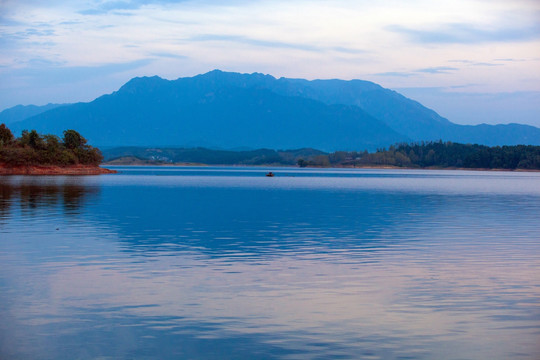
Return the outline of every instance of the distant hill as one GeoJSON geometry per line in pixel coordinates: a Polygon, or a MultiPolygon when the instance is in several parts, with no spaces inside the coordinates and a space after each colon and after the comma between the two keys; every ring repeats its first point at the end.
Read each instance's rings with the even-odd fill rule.
{"type": "Polygon", "coordinates": [[[18,105],[0,112],[0,124],[3,123],[7,125],[20,121],[39,114],[57,107],[62,106],[62,104],[53,104],[51,103],[43,106],[29,105],[26,106],[22,105],[18,105]]]}
{"type": "Polygon", "coordinates": [[[441,140],[475,143],[493,146],[497,145],[540,144],[540,129],[532,126],[519,124],[491,125],[483,124],[474,126],[454,124],[418,102],[410,99],[392,90],[386,89],[377,84],[368,81],[356,80],[345,81],[336,79],[328,80],[313,80],[281,78],[276,79],[269,75],[228,73],[215,70],[204,75],[200,75],[217,86],[236,86],[246,88],[264,88],[285,96],[295,96],[317,100],[329,105],[336,104],[357,106],[377,119],[382,121],[394,130],[414,141],[430,141],[441,140]]]}
{"type": "Polygon", "coordinates": [[[540,146],[521,145],[488,147],[489,146],[437,141],[411,144],[401,144],[372,152],[354,152],[339,151],[327,153],[314,149],[282,150],[261,149],[245,151],[230,151],[199,148],[159,148],[125,147],[108,149],[103,152],[107,165],[160,165],[183,164],[212,165],[249,165],[317,167],[384,167],[492,169],[521,170],[540,170],[540,146]]]}
{"type": "Polygon", "coordinates": [[[132,147],[121,147],[103,150],[105,161],[109,164],[160,164],[193,163],[212,165],[266,165],[270,164],[283,165],[296,165],[299,159],[313,159],[318,155],[328,155],[321,151],[313,149],[283,150],[262,149],[238,151],[222,150],[216,150],[201,148],[154,148],[132,147]]]}
{"type": "Polygon", "coordinates": [[[237,147],[282,149],[299,148],[319,148],[324,150],[368,148],[373,149],[392,143],[410,140],[356,106],[342,105],[328,105],[313,99],[281,95],[261,87],[247,88],[219,84],[204,76],[169,81],[157,77],[133,79],[113,94],[103,96],[89,103],[79,103],[50,110],[15,124],[13,131],[29,128],[44,132],[56,133],[67,127],[72,127],[85,134],[91,143],[101,146],[123,145],[128,146],[178,146],[191,147],[200,146],[225,149],[237,147]]]}
{"type": "Polygon", "coordinates": [[[101,146],[200,147],[228,149],[237,148],[267,148],[271,149],[314,148],[326,151],[343,150],[372,150],[399,142],[439,140],[476,143],[488,145],[540,144],[540,129],[531,126],[515,124],[466,126],[454,124],[419,103],[373,83],[365,81],[278,79],[268,75],[230,73],[217,70],[205,74],[171,81],[155,77],[134,78],[112,94],[102,96],[91,102],[68,105],[51,109],[12,124],[12,129],[17,132],[23,129],[36,129],[41,132],[56,133],[65,128],[73,128],[85,134],[91,143],[101,146]]]}

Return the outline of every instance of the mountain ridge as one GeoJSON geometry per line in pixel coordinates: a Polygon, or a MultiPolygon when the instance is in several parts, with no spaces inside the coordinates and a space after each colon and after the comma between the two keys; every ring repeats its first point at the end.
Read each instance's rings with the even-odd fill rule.
{"type": "Polygon", "coordinates": [[[24,120],[28,118],[39,114],[57,107],[71,104],[58,104],[50,103],[42,106],[32,105],[17,105],[6,109],[0,112],[0,123],[4,123],[7,125],[20,121],[24,120]]]}
{"type": "Polygon", "coordinates": [[[214,70],[204,74],[172,80],[163,79],[157,76],[132,78],[113,93],[100,96],[91,102],[66,105],[48,110],[12,124],[15,131],[33,127],[41,132],[55,133],[61,128],[72,127],[85,133],[91,142],[100,146],[202,146],[218,148],[291,148],[310,147],[328,151],[339,150],[371,150],[400,142],[443,140],[491,145],[540,144],[540,129],[527,125],[514,124],[498,125],[459,125],[453,123],[415,101],[372,82],[361,80],[314,80],[279,78],[259,73],[243,74],[214,70]]]}

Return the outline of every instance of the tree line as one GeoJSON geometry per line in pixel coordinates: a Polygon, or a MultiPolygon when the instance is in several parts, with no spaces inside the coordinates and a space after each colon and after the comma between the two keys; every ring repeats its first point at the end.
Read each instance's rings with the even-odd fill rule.
{"type": "Polygon", "coordinates": [[[318,155],[312,158],[298,160],[298,165],[302,167],[307,166],[318,166],[322,167],[339,166],[361,167],[366,166],[389,166],[419,168],[439,167],[444,168],[466,168],[505,169],[512,170],[519,169],[540,170],[540,146],[522,145],[489,147],[484,145],[447,142],[437,141],[439,142],[424,142],[408,144],[399,144],[391,146],[387,149],[378,149],[375,153],[338,151],[325,155],[318,155]]]}
{"type": "MultiPolygon", "coordinates": [[[[110,157],[134,156],[167,163],[182,162],[196,162],[212,164],[277,165],[291,165],[325,167],[345,167],[388,166],[418,168],[473,168],[496,169],[529,169],[540,170],[540,146],[522,145],[489,147],[484,145],[437,141],[433,142],[405,143],[391,146],[387,149],[379,149],[374,152],[340,151],[326,153],[313,149],[285,150],[275,150],[263,149],[239,152],[198,148],[194,149],[160,149],[126,148],[110,157]]],[[[75,130],[64,130],[62,138],[49,134],[43,135],[34,130],[24,130],[19,138],[15,138],[10,129],[4,124],[0,124],[0,163],[10,166],[39,165],[57,165],[62,166],[78,164],[98,165],[104,160],[100,150],[87,144],[87,140],[75,130]]]]}
{"type": "Polygon", "coordinates": [[[90,165],[98,165],[102,162],[103,158],[100,150],[87,144],[87,140],[75,130],[64,130],[62,139],[55,135],[47,134],[43,135],[34,130],[23,130],[20,137],[15,138],[10,129],[4,124],[0,124],[0,162],[9,166],[53,165],[63,166],[79,164],[90,165]]]}

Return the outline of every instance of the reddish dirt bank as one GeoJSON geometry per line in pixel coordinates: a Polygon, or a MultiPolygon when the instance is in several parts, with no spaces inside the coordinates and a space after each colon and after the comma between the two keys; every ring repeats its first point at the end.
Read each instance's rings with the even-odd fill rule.
{"type": "Polygon", "coordinates": [[[17,166],[11,167],[4,164],[0,164],[0,175],[95,175],[116,173],[116,171],[103,168],[98,166],[88,165],[53,166],[17,166]]]}

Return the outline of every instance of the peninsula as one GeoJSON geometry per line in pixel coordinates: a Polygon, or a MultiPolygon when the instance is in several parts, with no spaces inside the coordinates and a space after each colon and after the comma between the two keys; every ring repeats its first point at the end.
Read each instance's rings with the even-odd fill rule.
{"type": "Polygon", "coordinates": [[[15,138],[9,128],[4,124],[0,124],[0,175],[93,175],[115,173],[115,171],[99,167],[103,159],[100,150],[87,144],[87,140],[75,130],[64,130],[62,139],[55,135],[41,135],[35,130],[28,131],[24,130],[19,138],[15,138]]]}

